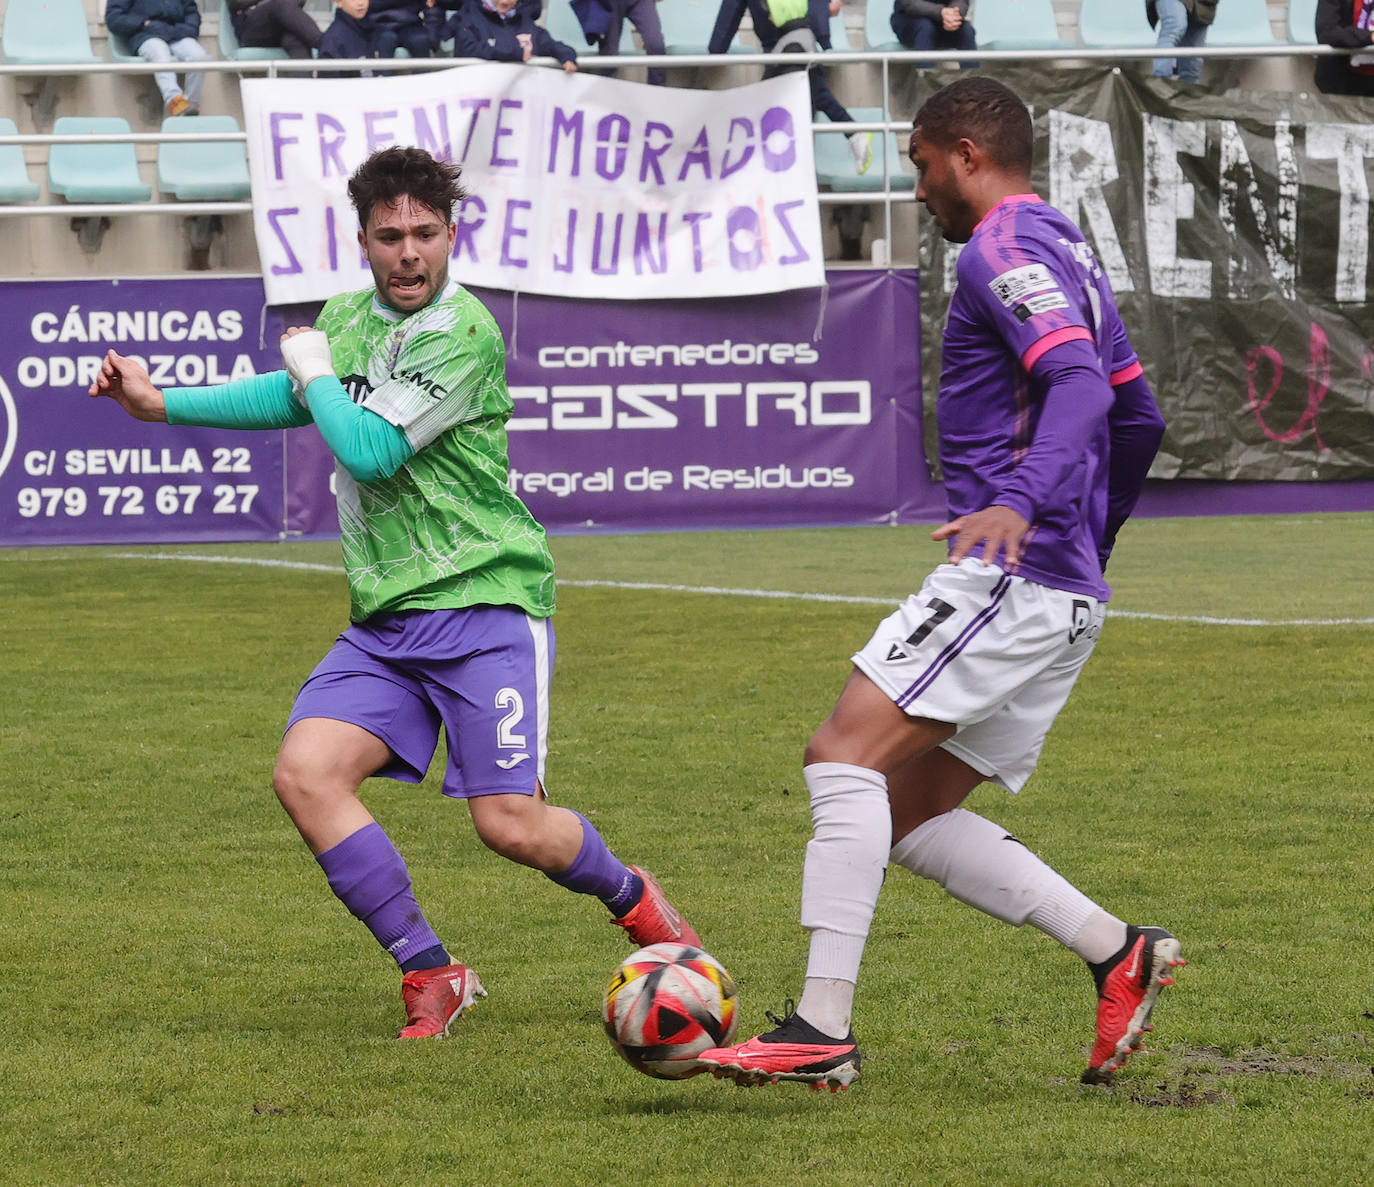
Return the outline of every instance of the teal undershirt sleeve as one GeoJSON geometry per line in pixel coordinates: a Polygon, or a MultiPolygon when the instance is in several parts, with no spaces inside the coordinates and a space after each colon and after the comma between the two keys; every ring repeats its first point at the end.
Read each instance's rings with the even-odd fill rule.
{"type": "Polygon", "coordinates": [[[164,389],[167,419],[169,424],[238,429],[280,429],[303,426],[312,422],[311,413],[294,398],[290,377],[286,371],[274,371],[212,387],[183,389],[171,388],[164,389]]]}
{"type": "Polygon", "coordinates": [[[336,376],[323,376],[313,381],[307,390],[308,410],[294,397],[290,375],[284,371],[275,371],[213,387],[185,389],[169,388],[163,392],[169,424],[236,429],[283,429],[315,423],[333,454],[356,481],[373,482],[392,474],[416,452],[402,429],[352,401],[336,376]]]}
{"type": "Polygon", "coordinates": [[[306,390],[306,396],[315,422],[332,453],[356,481],[365,483],[377,481],[394,473],[416,452],[404,431],[377,414],[353,402],[335,375],[326,375],[313,380],[306,390]]]}

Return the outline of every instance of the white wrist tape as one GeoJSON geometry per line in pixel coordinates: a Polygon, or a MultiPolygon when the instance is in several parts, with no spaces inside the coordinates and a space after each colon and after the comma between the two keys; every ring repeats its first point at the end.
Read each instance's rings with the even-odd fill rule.
{"type": "Polygon", "coordinates": [[[298,386],[301,396],[313,380],[325,375],[335,375],[331,356],[329,340],[326,334],[316,329],[285,338],[281,344],[282,356],[289,374],[298,386]]]}

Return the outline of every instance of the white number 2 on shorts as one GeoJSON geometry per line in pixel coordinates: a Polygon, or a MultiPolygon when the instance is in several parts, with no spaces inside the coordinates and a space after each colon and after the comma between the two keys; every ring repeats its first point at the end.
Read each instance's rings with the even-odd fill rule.
{"type": "Polygon", "coordinates": [[[515,688],[506,687],[499,690],[495,695],[494,702],[496,707],[509,710],[498,724],[498,746],[502,748],[522,748],[526,746],[525,734],[514,732],[523,719],[525,711],[523,698],[515,688]]]}

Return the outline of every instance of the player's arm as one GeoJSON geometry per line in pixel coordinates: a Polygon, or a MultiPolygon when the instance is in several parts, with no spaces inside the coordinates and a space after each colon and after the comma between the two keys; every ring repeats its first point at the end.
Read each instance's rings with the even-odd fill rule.
{"type": "Polygon", "coordinates": [[[1104,570],[1120,529],[1132,512],[1143,489],[1148,472],[1161,443],[1166,427],[1152,391],[1124,330],[1118,321],[1113,368],[1109,378],[1115,398],[1108,414],[1110,438],[1110,456],[1107,516],[1102,540],[1099,546],[1099,558],[1104,570]]]}
{"type": "Polygon", "coordinates": [[[392,476],[416,451],[403,430],[367,408],[353,402],[335,374],[327,336],[322,331],[293,328],[282,337],[282,352],[289,377],[293,381],[328,447],[345,470],[358,482],[370,483],[392,476]]]}
{"type": "Polygon", "coordinates": [[[1081,461],[1093,436],[1112,406],[1113,392],[1102,372],[1092,340],[1075,337],[1060,341],[1035,358],[1030,367],[1031,382],[1044,391],[1039,422],[1029,448],[1013,470],[1008,473],[987,508],[951,521],[932,534],[933,540],[956,539],[948,559],[955,564],[982,542],[981,558],[989,564],[1003,547],[1009,565],[1018,562],[1024,537],[1039,508],[1081,461]]]}
{"type": "Polygon", "coordinates": [[[282,429],[310,423],[310,414],[293,397],[288,373],[277,371],[207,388],[156,388],[143,364],[110,349],[87,393],[93,397],[111,397],[131,416],[141,421],[237,429],[282,429]]]}

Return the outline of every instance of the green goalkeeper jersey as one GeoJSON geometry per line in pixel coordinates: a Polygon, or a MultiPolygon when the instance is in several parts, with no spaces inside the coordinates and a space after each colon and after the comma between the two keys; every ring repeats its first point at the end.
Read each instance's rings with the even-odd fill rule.
{"type": "Polygon", "coordinates": [[[490,311],[452,280],[434,303],[404,318],[380,302],[373,288],[329,299],[315,325],[329,337],[335,372],[353,400],[403,430],[416,453],[389,478],[361,484],[336,464],[338,517],[354,622],[382,611],[453,608],[484,604],[516,606],[539,618],[554,613],[554,572],[543,529],[509,487],[506,422],[513,409],[505,378],[504,343],[490,311]]]}

